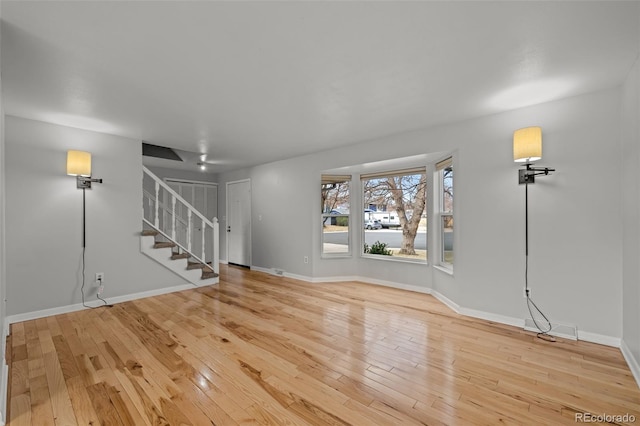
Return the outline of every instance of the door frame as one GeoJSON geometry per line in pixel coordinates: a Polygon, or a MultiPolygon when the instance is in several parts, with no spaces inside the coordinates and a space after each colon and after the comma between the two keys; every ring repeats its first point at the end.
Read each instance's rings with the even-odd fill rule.
{"type": "Polygon", "coordinates": [[[249,265],[245,265],[251,268],[252,260],[252,234],[251,230],[252,226],[252,196],[251,178],[243,179],[225,182],[225,220],[223,232],[225,233],[225,239],[227,263],[229,263],[229,239],[227,236],[227,230],[229,214],[229,185],[241,183],[249,183],[249,209],[250,213],[249,215],[248,240],[249,244],[248,257],[249,265]]]}

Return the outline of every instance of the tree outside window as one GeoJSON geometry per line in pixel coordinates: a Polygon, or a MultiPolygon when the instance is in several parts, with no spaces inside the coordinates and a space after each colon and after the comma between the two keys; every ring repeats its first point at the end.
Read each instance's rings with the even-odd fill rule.
{"type": "Polygon", "coordinates": [[[363,189],[365,236],[364,254],[371,254],[390,255],[397,258],[426,261],[427,257],[426,236],[427,228],[426,207],[426,168],[402,170],[378,174],[361,175],[363,189]],[[379,249],[372,250],[373,245],[379,249]]]}

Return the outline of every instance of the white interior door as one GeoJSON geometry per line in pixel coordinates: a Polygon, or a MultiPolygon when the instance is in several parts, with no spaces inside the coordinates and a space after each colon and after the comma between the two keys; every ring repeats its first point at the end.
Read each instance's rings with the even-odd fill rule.
{"type": "Polygon", "coordinates": [[[249,179],[244,181],[232,182],[227,183],[227,210],[226,221],[227,249],[228,263],[246,266],[250,266],[251,262],[251,185],[249,179]]]}

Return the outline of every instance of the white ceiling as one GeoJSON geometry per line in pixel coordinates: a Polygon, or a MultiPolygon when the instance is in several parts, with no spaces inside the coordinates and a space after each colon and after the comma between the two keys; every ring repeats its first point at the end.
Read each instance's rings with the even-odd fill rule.
{"type": "Polygon", "coordinates": [[[165,2],[37,2],[1,1],[1,69],[5,113],[13,115],[141,139],[153,144],[207,154],[213,173],[287,158],[391,134],[484,115],[620,85],[639,54],[638,2],[165,2]]]}

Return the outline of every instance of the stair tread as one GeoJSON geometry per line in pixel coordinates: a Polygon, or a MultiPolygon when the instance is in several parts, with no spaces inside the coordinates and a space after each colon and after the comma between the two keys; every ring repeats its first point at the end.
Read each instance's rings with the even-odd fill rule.
{"type": "Polygon", "coordinates": [[[159,232],[154,230],[143,230],[142,232],[142,236],[155,236],[159,234],[159,232]]]}
{"type": "Polygon", "coordinates": [[[205,264],[198,262],[188,262],[187,269],[190,270],[195,269],[199,269],[210,268],[210,262],[207,263],[209,264],[205,264]]]}
{"type": "Polygon", "coordinates": [[[168,248],[175,247],[176,245],[175,243],[171,242],[155,242],[154,246],[152,247],[157,248],[168,248]]]}
{"type": "Polygon", "coordinates": [[[202,269],[204,266],[204,265],[196,263],[189,263],[187,267],[188,270],[198,269],[202,269]]]}
{"type": "Polygon", "coordinates": [[[218,274],[212,271],[211,272],[207,272],[203,270],[201,277],[201,279],[206,279],[215,278],[219,276],[218,274]]]}
{"type": "Polygon", "coordinates": [[[191,254],[187,253],[173,253],[171,257],[172,260],[189,258],[191,254]]]}

